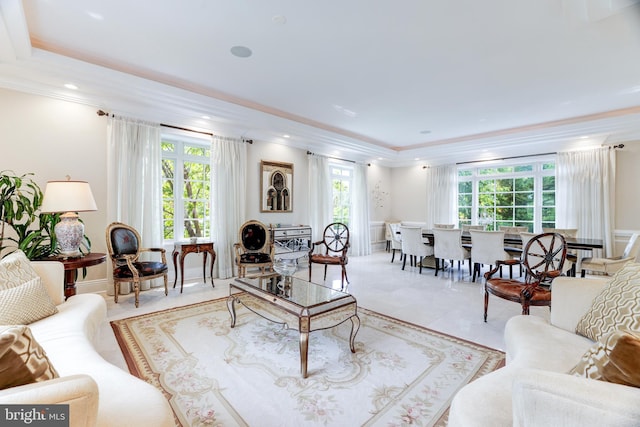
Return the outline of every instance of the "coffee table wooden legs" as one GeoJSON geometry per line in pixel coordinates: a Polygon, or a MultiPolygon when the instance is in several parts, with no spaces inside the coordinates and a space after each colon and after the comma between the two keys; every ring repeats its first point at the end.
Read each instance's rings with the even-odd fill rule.
{"type": "Polygon", "coordinates": [[[350,318],[352,325],[350,336],[350,349],[352,353],[355,353],[355,338],[360,326],[360,320],[357,314],[350,318]]]}

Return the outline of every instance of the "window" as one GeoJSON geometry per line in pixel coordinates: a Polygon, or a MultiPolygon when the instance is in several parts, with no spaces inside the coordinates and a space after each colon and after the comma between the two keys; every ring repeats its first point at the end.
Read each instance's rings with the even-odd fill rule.
{"type": "Polygon", "coordinates": [[[180,240],[192,237],[209,237],[210,227],[210,202],[211,188],[210,145],[208,141],[204,142],[173,136],[169,137],[163,136],[162,143],[162,158],[163,230],[165,240],[180,240]]]}
{"type": "Polygon", "coordinates": [[[488,230],[497,230],[501,226],[527,226],[530,232],[546,227],[555,228],[555,162],[546,160],[541,161],[495,167],[458,168],[458,208],[459,224],[485,224],[488,230]]]}
{"type": "Polygon", "coordinates": [[[351,188],[353,172],[353,168],[335,163],[330,163],[332,184],[333,206],[333,221],[343,223],[348,226],[350,217],[351,197],[351,188]]]}

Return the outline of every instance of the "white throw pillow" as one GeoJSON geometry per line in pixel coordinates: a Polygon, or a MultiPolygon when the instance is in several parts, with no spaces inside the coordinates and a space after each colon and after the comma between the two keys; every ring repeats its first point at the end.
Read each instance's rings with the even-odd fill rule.
{"type": "Polygon", "coordinates": [[[29,260],[23,252],[18,250],[0,259],[0,291],[21,285],[33,279],[39,277],[31,265],[29,260]]]}

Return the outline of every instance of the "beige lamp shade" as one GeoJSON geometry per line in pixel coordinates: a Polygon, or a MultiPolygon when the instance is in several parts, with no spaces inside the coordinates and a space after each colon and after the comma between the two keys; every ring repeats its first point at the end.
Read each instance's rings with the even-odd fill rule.
{"type": "Polygon", "coordinates": [[[79,248],[84,236],[84,226],[78,219],[77,212],[90,211],[96,211],[97,207],[90,187],[88,183],[84,181],[75,181],[68,180],[64,181],[49,181],[46,187],[43,201],[41,208],[41,213],[62,213],[60,221],[54,228],[60,255],[64,257],[76,257],[83,256],[79,248]]]}
{"type": "Polygon", "coordinates": [[[49,181],[46,186],[44,194],[43,202],[41,206],[41,212],[46,213],[77,212],[90,211],[96,211],[97,207],[90,187],[88,182],[84,181],[74,181],[69,180],[65,181],[49,181]]]}

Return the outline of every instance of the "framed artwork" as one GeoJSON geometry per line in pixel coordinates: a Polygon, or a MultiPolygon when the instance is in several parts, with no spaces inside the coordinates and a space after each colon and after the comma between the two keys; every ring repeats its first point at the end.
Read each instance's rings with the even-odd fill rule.
{"type": "Polygon", "coordinates": [[[293,164],[263,160],[261,163],[260,208],[261,212],[292,212],[293,178],[293,164]]]}

